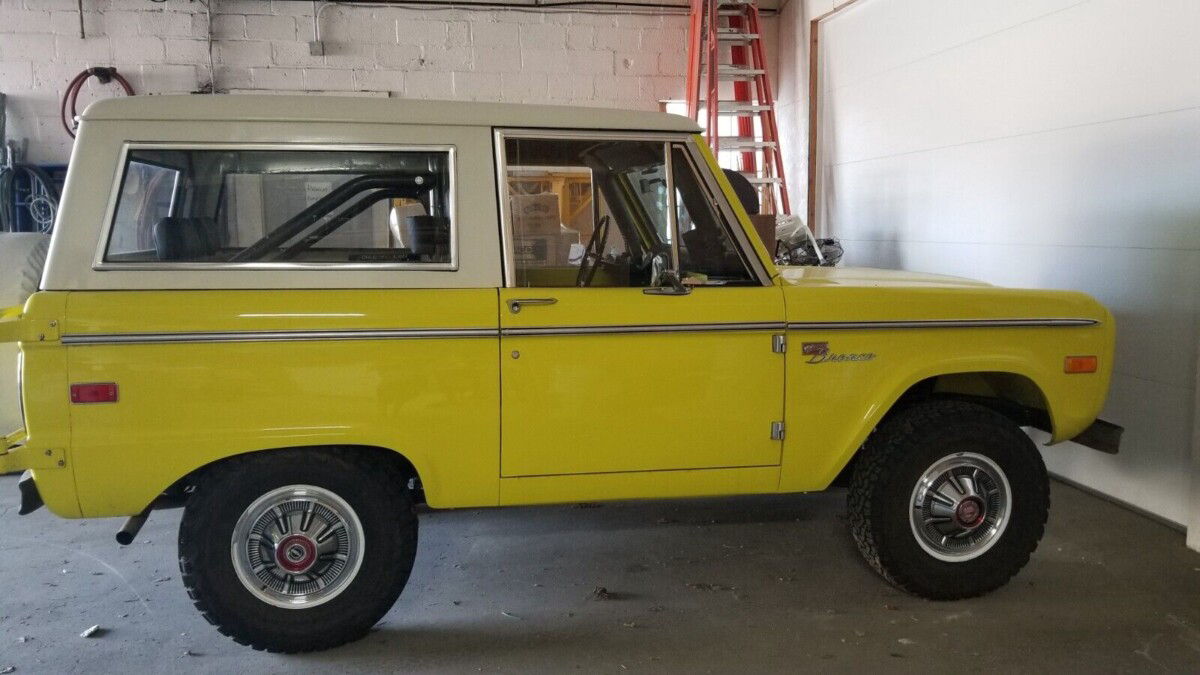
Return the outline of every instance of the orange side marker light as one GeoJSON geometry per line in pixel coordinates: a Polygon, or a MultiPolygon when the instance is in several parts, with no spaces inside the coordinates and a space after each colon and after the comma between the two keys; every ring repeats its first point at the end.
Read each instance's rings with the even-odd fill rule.
{"type": "Polygon", "coordinates": [[[1098,358],[1095,356],[1067,356],[1064,360],[1064,372],[1068,374],[1086,374],[1095,373],[1098,369],[1098,358]]]}

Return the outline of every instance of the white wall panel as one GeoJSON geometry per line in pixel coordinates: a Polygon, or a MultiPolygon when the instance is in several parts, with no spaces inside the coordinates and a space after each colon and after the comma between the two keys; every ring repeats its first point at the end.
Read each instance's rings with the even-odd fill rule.
{"type": "Polygon", "coordinates": [[[987,141],[878,159],[833,164],[830,178],[828,203],[841,235],[858,237],[864,232],[877,232],[892,238],[929,241],[1061,245],[1087,244],[1102,247],[1200,249],[1200,229],[1196,225],[1200,196],[1200,114],[1200,108],[1046,133],[987,141]]]}
{"type": "MultiPolygon", "coordinates": [[[[831,74],[823,84],[827,109],[837,113],[827,119],[837,161],[853,161],[1151,114],[1200,106],[1200,41],[1193,38],[1200,26],[1200,3],[1193,0],[1092,0],[922,59],[840,87],[831,74]],[[1175,73],[1164,83],[1164,66],[1175,73]]],[[[910,4],[881,0],[866,0],[827,22],[823,29],[829,73],[837,71],[837,43],[846,35],[855,35],[872,17],[872,5],[910,4]]],[[[966,0],[963,4],[991,5],[997,22],[1003,20],[1003,4],[966,0]]],[[[869,52],[847,50],[843,59],[870,59],[869,52]]],[[[890,30],[901,32],[920,42],[922,38],[889,20],[890,30]]],[[[910,26],[925,31],[926,27],[913,21],[910,26]]]]}
{"type": "MultiPolygon", "coordinates": [[[[961,0],[893,0],[886,2],[865,2],[852,8],[852,13],[868,15],[854,18],[863,28],[853,30],[830,42],[824,54],[829,60],[827,87],[837,88],[911,64],[916,61],[1054,13],[1090,0],[1008,0],[1004,2],[965,2],[961,0]],[[913,25],[921,26],[921,40],[914,40],[906,28],[913,25]]],[[[836,30],[831,21],[828,26],[836,30]]]]}

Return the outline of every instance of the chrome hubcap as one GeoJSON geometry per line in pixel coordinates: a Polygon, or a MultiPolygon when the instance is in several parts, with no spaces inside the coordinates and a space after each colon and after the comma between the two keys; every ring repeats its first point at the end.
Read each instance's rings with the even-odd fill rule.
{"type": "Polygon", "coordinates": [[[909,519],[916,540],[927,553],[940,560],[960,563],[980,556],[994,545],[1007,527],[1011,510],[1011,491],[1006,475],[991,459],[974,453],[957,453],[937,461],[923,473],[912,493],[909,519]]]}
{"type": "Polygon", "coordinates": [[[363,559],[364,546],[362,525],[352,508],[338,496],[321,488],[305,485],[292,485],[274,490],[262,496],[246,509],[236,523],[231,544],[231,555],[237,575],[247,590],[264,602],[283,608],[306,608],[327,602],[342,592],[356,575],[363,559]]]}
{"type": "Polygon", "coordinates": [[[289,574],[303,574],[313,567],[318,555],[317,544],[312,538],[302,534],[295,534],[286,537],[275,545],[274,550],[277,566],[289,574]]]}

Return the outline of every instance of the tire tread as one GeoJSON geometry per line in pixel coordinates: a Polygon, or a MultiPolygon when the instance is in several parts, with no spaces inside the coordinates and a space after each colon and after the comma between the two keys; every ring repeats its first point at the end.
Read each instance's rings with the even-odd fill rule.
{"type": "Polygon", "coordinates": [[[335,464],[343,465],[339,470],[365,476],[379,477],[388,485],[401,486],[396,492],[401,513],[397,516],[412,518],[413,528],[393,528],[396,540],[379,544],[394,552],[415,544],[417,534],[415,509],[402,472],[391,462],[373,461],[368,454],[355,448],[328,447],[316,449],[274,451],[233,457],[214,466],[206,472],[190,497],[179,530],[179,564],[183,583],[188,596],[207,622],[236,643],[261,651],[291,654],[330,649],[362,638],[388,611],[405,586],[412,571],[412,559],[401,555],[397,561],[398,574],[393,575],[390,587],[380,590],[376,597],[390,600],[360,607],[342,623],[341,628],[315,639],[310,636],[288,640],[257,635],[253,629],[233,616],[225,616],[206,589],[204,576],[199,573],[195,562],[186,552],[192,548],[192,542],[200,542],[212,501],[223,499],[221,487],[231,478],[248,471],[296,461],[295,452],[319,452],[335,464]]]}
{"type": "Polygon", "coordinates": [[[990,409],[974,403],[950,399],[936,399],[915,405],[897,414],[881,426],[865,443],[852,476],[848,497],[849,524],[854,540],[867,563],[890,584],[908,593],[936,600],[954,600],[982,595],[1005,584],[1026,565],[1041,539],[1048,518],[1049,488],[1041,458],[1033,444],[1011,420],[990,409]],[[1008,430],[1021,437],[1012,440],[1025,444],[1040,471],[1042,503],[1034,505],[1031,523],[1033,543],[1017,559],[1007,562],[1003,574],[993,578],[990,583],[972,588],[957,586],[936,586],[915,575],[897,558],[895,549],[882,535],[883,507],[881,503],[882,487],[889,477],[897,473],[914,448],[931,430],[948,423],[968,421],[996,426],[1000,432],[1008,430]]]}

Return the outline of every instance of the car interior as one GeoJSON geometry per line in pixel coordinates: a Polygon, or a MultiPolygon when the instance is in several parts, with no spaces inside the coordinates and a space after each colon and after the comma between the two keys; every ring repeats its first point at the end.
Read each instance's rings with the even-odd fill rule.
{"type": "Polygon", "coordinates": [[[663,271],[676,268],[687,285],[740,285],[756,283],[684,146],[657,141],[562,138],[506,138],[505,153],[516,284],[527,287],[654,287],[663,284],[663,271]],[[679,232],[678,267],[671,265],[676,254],[671,223],[672,208],[679,232]],[[549,207],[532,211],[526,204],[537,198],[549,207]],[[545,218],[546,211],[559,217],[545,218]]]}

